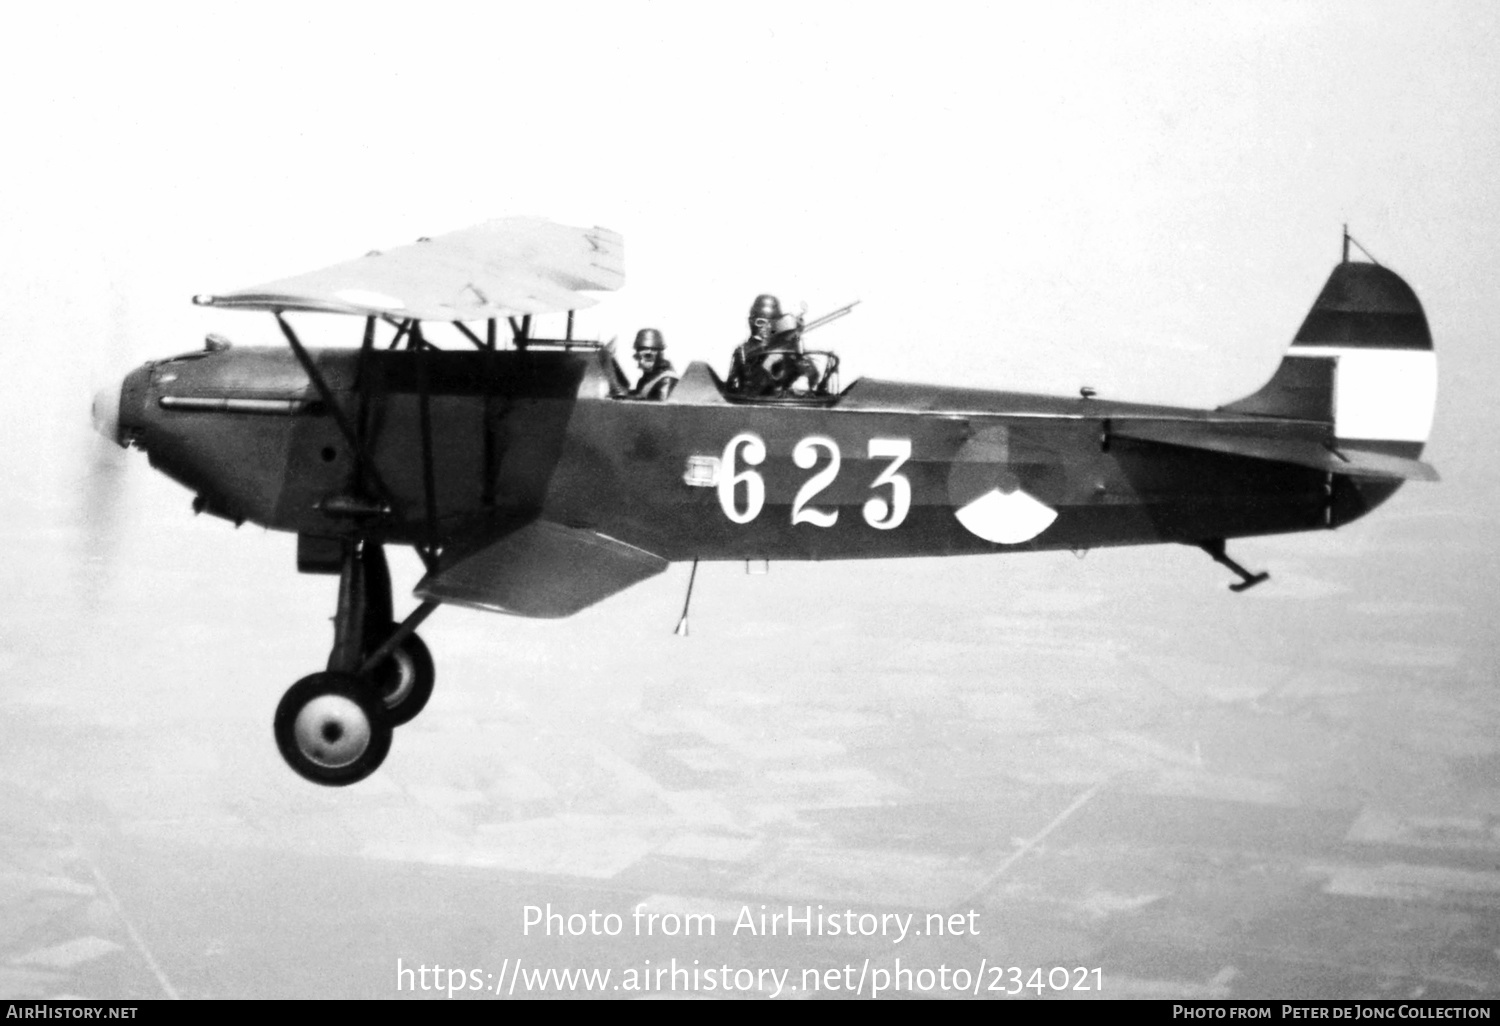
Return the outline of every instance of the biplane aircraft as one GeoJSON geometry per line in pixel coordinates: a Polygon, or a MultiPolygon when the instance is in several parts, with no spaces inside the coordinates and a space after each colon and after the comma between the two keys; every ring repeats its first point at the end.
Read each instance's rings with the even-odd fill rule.
{"type": "Polygon", "coordinates": [[[1236,591],[1263,581],[1228,556],[1226,539],[1343,526],[1375,508],[1407,480],[1437,478],[1419,458],[1434,416],[1437,369],[1426,317],[1410,286],[1381,264],[1349,260],[1349,243],[1272,379],[1252,395],[1216,409],[1177,408],[1101,399],[1087,389],[1074,398],[860,379],[840,389],[831,373],[797,390],[744,390],[743,346],[733,389],[707,363],[692,362],[665,401],[635,399],[608,345],[573,339],[573,313],[623,283],[623,242],[616,233],[514,217],[240,291],[194,298],[199,305],[272,313],[287,348],[237,348],[212,335],[203,350],[143,365],[94,399],[95,427],[195,493],[194,510],[297,534],[297,569],[340,576],[333,643],[327,666],[290,687],[273,717],[278,749],[295,772],[322,785],[348,785],[374,772],[388,752],[394,728],[419,714],[434,687],[434,662],[414,630],[442,602],[532,617],[566,617],[686,560],[819,560],[1004,553],[1158,543],[1195,545],[1237,575],[1236,591]],[[288,318],[306,312],[348,315],[364,323],[359,347],[308,349],[288,318]],[[426,566],[413,612],[397,618],[384,548],[411,545],[426,566]],[[534,318],[566,315],[563,337],[543,337],[534,318]]]}

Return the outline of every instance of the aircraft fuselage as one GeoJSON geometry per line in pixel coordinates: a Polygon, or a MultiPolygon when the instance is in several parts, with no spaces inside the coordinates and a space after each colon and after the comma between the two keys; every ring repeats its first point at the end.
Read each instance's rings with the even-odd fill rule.
{"type": "Polygon", "coordinates": [[[542,519],[603,534],[672,560],[873,558],[1187,542],[1335,526],[1360,515],[1394,491],[1396,482],[1354,481],[1316,469],[1119,437],[1113,431],[1125,423],[1203,421],[1208,411],[861,380],[830,401],[751,402],[727,398],[706,365],[693,364],[669,401],[651,402],[624,398],[618,371],[604,350],[535,348],[524,351],[375,351],[314,350],[314,360],[349,420],[360,422],[367,451],[390,499],[388,512],[353,516],[338,504],[360,473],[354,454],[292,352],[247,348],[200,353],[147,365],[128,377],[122,396],[120,431],[149,453],[152,464],[197,493],[206,512],[313,537],[363,536],[396,543],[440,542],[483,519],[542,519]],[[423,377],[427,392],[430,480],[423,457],[423,377]]]}

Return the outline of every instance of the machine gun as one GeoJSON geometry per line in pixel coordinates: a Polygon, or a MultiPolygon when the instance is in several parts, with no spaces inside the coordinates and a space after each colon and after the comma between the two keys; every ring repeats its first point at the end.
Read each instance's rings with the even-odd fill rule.
{"type": "Polygon", "coordinates": [[[806,349],[801,341],[805,333],[849,314],[861,301],[857,300],[804,324],[799,316],[797,327],[784,338],[794,349],[794,356],[777,365],[773,364],[768,369],[777,394],[785,395],[789,391],[797,391],[796,386],[799,380],[805,382],[805,394],[824,396],[837,391],[837,373],[840,359],[830,350],[821,351],[806,349]]]}
{"type": "Polygon", "coordinates": [[[777,322],[786,326],[772,334],[769,340],[760,343],[754,338],[736,348],[727,380],[728,391],[741,397],[779,399],[821,397],[837,393],[838,356],[831,351],[806,350],[801,339],[806,332],[849,314],[862,301],[856,301],[808,322],[803,322],[807,306],[795,319],[789,315],[777,322]]]}
{"type": "Polygon", "coordinates": [[[859,305],[862,300],[857,300],[847,305],[806,323],[801,325],[799,330],[804,333],[843,317],[851,312],[855,306],[859,305]]]}

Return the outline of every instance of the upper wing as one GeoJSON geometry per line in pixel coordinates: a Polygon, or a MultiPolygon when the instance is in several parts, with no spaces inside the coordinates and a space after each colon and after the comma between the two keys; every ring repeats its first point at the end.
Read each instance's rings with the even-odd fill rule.
{"type": "Polygon", "coordinates": [[[571,227],[536,218],[517,217],[498,220],[379,252],[319,270],[220,295],[193,297],[198,305],[279,311],[298,310],[448,321],[480,320],[519,314],[538,314],[579,309],[596,303],[584,290],[617,290],[624,282],[623,239],[609,229],[571,227]]]}
{"type": "Polygon", "coordinates": [[[1265,425],[1206,421],[1120,420],[1112,423],[1111,436],[1237,455],[1302,466],[1338,474],[1366,477],[1436,481],[1439,475],[1432,466],[1419,460],[1359,449],[1343,442],[1334,447],[1314,438],[1298,437],[1287,432],[1274,432],[1265,425]]]}
{"type": "Polygon", "coordinates": [[[670,564],[664,558],[597,532],[538,520],[513,529],[501,528],[469,539],[444,552],[438,570],[427,575],[416,587],[417,597],[536,618],[566,617],[663,571],[670,564]]]}

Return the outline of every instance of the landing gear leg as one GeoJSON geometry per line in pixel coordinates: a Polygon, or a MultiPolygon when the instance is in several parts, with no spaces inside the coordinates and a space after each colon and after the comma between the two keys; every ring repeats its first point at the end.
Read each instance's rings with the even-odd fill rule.
{"type": "Polygon", "coordinates": [[[346,547],[341,575],[337,609],[334,617],[335,637],[327,667],[329,671],[357,674],[364,657],[369,639],[388,629],[393,614],[389,571],[382,545],[367,541],[355,541],[346,547]]]}
{"type": "Polygon", "coordinates": [[[408,628],[392,646],[386,644],[399,630],[394,621],[389,566],[381,545],[367,541],[353,545],[345,560],[335,624],[335,639],[327,669],[352,674],[372,683],[392,727],[414,720],[430,699],[436,676],[430,652],[420,638],[408,628]]]}
{"type": "Polygon", "coordinates": [[[379,767],[390,748],[393,727],[414,719],[431,696],[435,675],[429,650],[413,632],[415,614],[399,627],[393,621],[390,576],[382,545],[362,539],[347,544],[341,570],[338,603],[334,618],[335,636],[326,671],[305,677],[287,691],[278,707],[273,725],[279,750],[291,768],[306,779],[332,787],[362,781],[379,767]]]}
{"type": "Polygon", "coordinates": [[[1240,583],[1228,585],[1231,591],[1242,592],[1269,579],[1269,572],[1252,573],[1227,555],[1225,540],[1221,538],[1200,542],[1198,546],[1216,562],[1225,566],[1241,578],[1240,583]]]}

